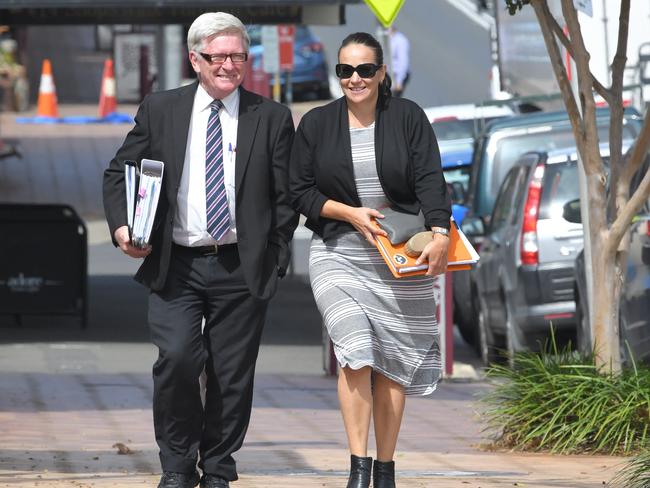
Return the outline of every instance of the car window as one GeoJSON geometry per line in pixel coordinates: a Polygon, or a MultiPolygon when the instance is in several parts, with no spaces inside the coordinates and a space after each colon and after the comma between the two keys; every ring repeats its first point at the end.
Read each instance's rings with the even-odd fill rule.
{"type": "Polygon", "coordinates": [[[448,120],[435,121],[431,124],[434,130],[434,132],[438,141],[442,141],[462,139],[472,138],[474,134],[474,124],[473,120],[465,120],[452,119],[448,120]]]}
{"type": "Polygon", "coordinates": [[[448,184],[452,184],[459,181],[462,185],[465,192],[467,192],[470,175],[471,166],[464,166],[464,167],[445,169],[444,172],[444,176],[445,180],[448,184]]]}
{"type": "MultiPolygon", "coordinates": [[[[256,24],[247,26],[247,30],[250,40],[250,45],[252,46],[261,44],[261,26],[256,24]]],[[[303,42],[311,40],[312,36],[311,32],[307,26],[297,25],[294,32],[294,38],[296,42],[303,42]]]]}
{"type": "Polygon", "coordinates": [[[508,216],[511,210],[513,198],[516,189],[518,178],[521,168],[519,167],[512,168],[506,177],[498,193],[490,224],[490,231],[498,230],[502,225],[508,221],[508,216]]]}
{"type": "Polygon", "coordinates": [[[579,199],[578,167],[575,160],[562,163],[550,164],[546,165],[542,187],[542,191],[540,203],[539,214],[539,219],[557,219],[562,218],[563,208],[566,203],[573,200],[579,199]]]}
{"type": "Polygon", "coordinates": [[[247,31],[250,39],[250,46],[262,44],[261,43],[261,29],[259,25],[250,25],[247,27],[247,31]]]}
{"type": "MultiPolygon", "coordinates": [[[[478,177],[475,198],[475,213],[482,216],[489,215],[494,204],[497,191],[506,174],[522,153],[529,151],[552,151],[560,149],[575,147],[575,143],[570,125],[565,124],[554,128],[550,126],[541,129],[537,132],[511,135],[495,133],[492,137],[478,169],[478,177]]],[[[600,126],[599,131],[599,139],[606,142],[609,138],[609,130],[607,126],[600,126]]],[[[633,139],[636,135],[630,126],[623,126],[623,137],[633,139]]]]}
{"type": "Polygon", "coordinates": [[[512,200],[512,210],[509,224],[514,225],[523,211],[524,201],[524,195],[526,192],[529,172],[533,165],[522,168],[523,169],[517,173],[517,179],[515,189],[515,193],[512,200]]]}
{"type": "Polygon", "coordinates": [[[449,118],[438,120],[434,120],[431,124],[438,141],[445,141],[463,139],[474,138],[487,123],[498,117],[487,117],[479,119],[463,119],[449,118]]]}

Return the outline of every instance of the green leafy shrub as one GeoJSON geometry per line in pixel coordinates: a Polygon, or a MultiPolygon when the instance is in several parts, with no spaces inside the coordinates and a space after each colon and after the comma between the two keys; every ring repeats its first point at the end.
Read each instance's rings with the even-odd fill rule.
{"type": "Polygon", "coordinates": [[[510,360],[511,365],[492,365],[486,373],[494,381],[495,387],[481,399],[486,407],[484,411],[488,424],[487,430],[494,434],[494,447],[533,451],[548,451],[554,453],[590,453],[629,454],[650,446],[650,369],[633,365],[618,375],[605,374],[597,369],[591,356],[580,355],[566,348],[560,351],[553,344],[550,352],[532,353],[518,353],[510,360]]]}
{"type": "Polygon", "coordinates": [[[613,488],[646,488],[650,487],[650,451],[645,451],[634,458],[622,469],[608,485],[613,488]]]}

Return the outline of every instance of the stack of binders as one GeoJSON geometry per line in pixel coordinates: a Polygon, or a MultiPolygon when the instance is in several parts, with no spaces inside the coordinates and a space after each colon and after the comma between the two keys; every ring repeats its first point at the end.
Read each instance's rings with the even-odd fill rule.
{"type": "Polygon", "coordinates": [[[127,219],[132,246],[143,248],[147,246],[150,238],[162,186],[162,181],[164,166],[164,162],[148,159],[142,159],[139,170],[135,161],[125,161],[125,174],[127,219]]]}

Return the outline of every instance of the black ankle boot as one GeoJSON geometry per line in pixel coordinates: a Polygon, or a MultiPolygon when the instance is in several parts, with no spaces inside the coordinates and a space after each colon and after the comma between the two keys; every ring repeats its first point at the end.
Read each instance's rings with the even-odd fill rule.
{"type": "Polygon", "coordinates": [[[359,457],[351,454],[351,460],[350,473],[347,488],[367,488],[370,486],[370,482],[372,463],[372,457],[359,457]]]}
{"type": "Polygon", "coordinates": [[[395,473],[394,468],[395,464],[394,461],[382,462],[375,460],[373,468],[373,488],[395,488],[395,473]]]}

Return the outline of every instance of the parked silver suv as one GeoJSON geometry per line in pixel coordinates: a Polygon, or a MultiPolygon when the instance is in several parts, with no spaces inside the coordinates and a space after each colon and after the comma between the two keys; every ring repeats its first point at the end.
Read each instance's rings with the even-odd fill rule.
{"type": "Polygon", "coordinates": [[[481,258],[475,269],[479,307],[479,350],[485,364],[495,359],[498,350],[519,351],[533,347],[547,336],[550,322],[559,330],[575,331],[575,304],[573,294],[574,259],[583,247],[583,224],[569,222],[562,217],[565,203],[579,198],[578,171],[575,154],[565,151],[550,152],[530,152],[523,155],[507,173],[497,194],[491,217],[481,248],[481,258]]]}

